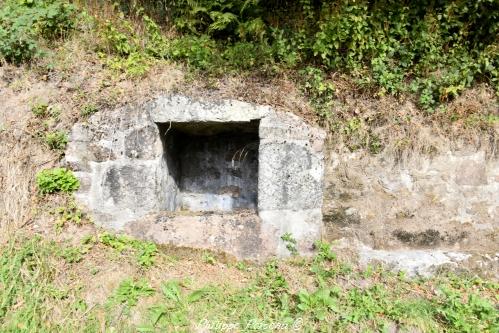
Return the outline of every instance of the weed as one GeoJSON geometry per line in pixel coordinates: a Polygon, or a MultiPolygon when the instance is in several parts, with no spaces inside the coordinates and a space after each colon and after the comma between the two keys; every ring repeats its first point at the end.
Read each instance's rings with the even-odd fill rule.
{"type": "Polygon", "coordinates": [[[204,35],[202,36],[188,36],[176,39],[171,42],[168,48],[167,57],[176,60],[185,60],[189,65],[202,70],[213,70],[219,60],[217,56],[217,47],[215,41],[204,35]]]}
{"type": "Polygon", "coordinates": [[[47,116],[48,114],[48,104],[44,103],[35,103],[31,108],[31,112],[37,117],[43,118],[47,116]]]}
{"type": "Polygon", "coordinates": [[[41,171],[37,173],[36,177],[36,181],[38,188],[39,194],[48,194],[58,192],[64,192],[69,193],[74,191],[78,189],[80,185],[79,180],[74,176],[73,172],[67,169],[63,168],[55,168],[51,169],[46,169],[41,171]]]}
{"type": "Polygon", "coordinates": [[[207,252],[203,252],[202,257],[202,261],[211,265],[217,264],[216,263],[216,259],[211,253],[207,252]]]}
{"type": "Polygon", "coordinates": [[[306,37],[303,30],[294,33],[290,36],[286,36],[286,32],[281,29],[273,28],[272,31],[273,40],[272,47],[272,52],[275,58],[280,65],[286,68],[293,68],[303,61],[303,57],[302,50],[304,45],[306,41],[306,37]]]}
{"type": "Polygon", "coordinates": [[[82,108],[80,112],[80,113],[83,117],[87,117],[97,112],[98,110],[97,106],[96,106],[93,104],[85,104],[82,108]]]}
{"type": "Polygon", "coordinates": [[[331,261],[336,260],[336,254],[332,252],[330,244],[325,242],[319,241],[317,241],[314,245],[314,246],[317,251],[317,253],[313,260],[315,263],[319,263],[327,261],[331,261]]]}
{"type": "Polygon", "coordinates": [[[468,296],[468,300],[464,302],[460,293],[448,288],[441,289],[442,294],[440,302],[441,307],[437,311],[438,316],[448,324],[454,332],[484,332],[488,331],[492,332],[499,327],[498,325],[499,315],[496,308],[488,301],[473,293],[468,296]]]}
{"type": "MultiPolygon", "coordinates": [[[[106,20],[99,32],[103,40],[103,50],[99,52],[99,56],[110,69],[123,73],[130,77],[139,77],[145,75],[149,69],[150,57],[144,49],[144,45],[142,41],[147,36],[139,36],[134,30],[132,22],[124,18],[121,13],[120,20],[114,23],[106,20]]],[[[152,21],[147,18],[148,28],[152,21]]],[[[146,32],[151,30],[149,27],[146,32]]]]}
{"type": "Polygon", "coordinates": [[[331,278],[337,275],[348,273],[350,271],[342,263],[338,263],[338,265],[332,265],[332,263],[336,261],[336,254],[332,252],[330,244],[321,241],[317,241],[314,245],[317,251],[317,253],[313,259],[312,264],[310,270],[315,276],[317,280],[318,284],[322,286],[326,284],[327,279],[331,278]]]}
{"type": "Polygon", "coordinates": [[[147,58],[143,54],[136,52],[130,54],[125,57],[107,57],[105,61],[107,66],[111,69],[120,72],[125,73],[129,77],[142,77],[148,72],[149,68],[149,62],[147,58]]]}
{"type": "Polygon", "coordinates": [[[246,42],[238,42],[233,45],[228,46],[222,55],[228,66],[236,70],[241,70],[258,69],[262,68],[266,65],[271,65],[273,56],[271,48],[267,45],[262,43],[257,44],[246,42]]]}
{"type": "Polygon", "coordinates": [[[56,230],[60,230],[68,223],[73,223],[77,225],[81,225],[84,215],[82,211],[73,199],[70,199],[66,205],[59,207],[55,209],[54,214],[58,217],[55,224],[56,230]]]}
{"type": "Polygon", "coordinates": [[[383,144],[382,144],[380,139],[379,136],[375,135],[370,133],[367,137],[367,140],[366,144],[368,149],[371,153],[372,154],[377,154],[381,152],[383,148],[383,144]]]}
{"type": "Polygon", "coordinates": [[[247,265],[242,261],[238,261],[235,266],[238,270],[243,271],[248,271],[249,269],[247,265]]]}
{"type": "Polygon", "coordinates": [[[95,243],[95,239],[91,236],[87,236],[82,240],[80,245],[76,246],[69,246],[62,248],[57,248],[56,253],[61,257],[68,263],[78,263],[83,259],[84,255],[88,253],[93,247],[95,243]]]}
{"type": "Polygon", "coordinates": [[[307,312],[311,314],[315,320],[319,320],[320,321],[325,320],[326,316],[329,311],[338,312],[339,308],[337,298],[341,290],[338,287],[333,289],[319,289],[312,293],[302,290],[297,294],[298,301],[297,304],[297,309],[303,312],[307,312]]]}
{"type": "Polygon", "coordinates": [[[264,274],[260,276],[258,282],[260,286],[265,286],[266,295],[269,297],[274,298],[283,292],[287,291],[288,284],[284,276],[280,273],[278,263],[275,261],[271,261],[266,264],[264,274]]]}
{"type": "Polygon", "coordinates": [[[285,242],[286,246],[286,247],[290,253],[294,256],[298,255],[298,251],[296,247],[297,242],[295,238],[293,237],[291,233],[286,233],[281,236],[281,239],[285,242]]]}
{"type": "Polygon", "coordinates": [[[102,32],[101,32],[109,52],[109,53],[116,54],[119,56],[127,56],[133,53],[138,51],[138,41],[133,28],[130,21],[124,19],[123,15],[121,15],[119,23],[121,25],[117,26],[109,21],[105,22],[102,32]]]}
{"type": "Polygon", "coordinates": [[[343,321],[354,323],[358,323],[365,320],[374,320],[378,315],[383,314],[387,306],[388,306],[386,296],[386,289],[380,285],[376,285],[364,290],[357,288],[350,290],[346,296],[346,300],[349,311],[345,312],[341,319],[343,321]]]}
{"type": "Polygon", "coordinates": [[[100,242],[105,245],[109,246],[117,250],[117,251],[121,252],[128,248],[133,244],[134,240],[126,236],[122,235],[113,235],[109,233],[105,232],[107,233],[100,234],[99,237],[100,242]]]}
{"type": "Polygon", "coordinates": [[[81,242],[84,245],[89,245],[93,246],[97,241],[97,238],[95,236],[91,235],[88,235],[84,237],[81,242]]]}
{"type": "Polygon", "coordinates": [[[124,235],[113,235],[108,233],[104,233],[99,235],[99,239],[102,244],[109,246],[115,249],[120,252],[127,250],[132,250],[136,255],[137,261],[139,265],[146,268],[152,266],[158,253],[157,247],[154,243],[150,242],[141,241],[133,239],[124,235]]]}
{"type": "Polygon", "coordinates": [[[154,243],[150,242],[143,242],[139,244],[141,245],[136,245],[136,247],[138,254],[138,263],[143,267],[149,267],[153,265],[155,261],[155,258],[158,252],[157,247],[154,243]]]}
{"type": "Polygon", "coordinates": [[[154,294],[154,290],[147,281],[143,279],[135,281],[131,279],[126,279],[120,283],[113,296],[112,300],[118,303],[125,304],[131,308],[137,304],[140,297],[149,296],[154,294]]]}
{"type": "Polygon", "coordinates": [[[154,332],[161,329],[165,329],[173,327],[177,329],[181,327],[185,327],[189,325],[188,312],[189,305],[197,302],[211,293],[212,289],[210,288],[204,288],[196,290],[186,295],[182,293],[179,282],[175,280],[162,283],[161,288],[162,295],[165,303],[161,303],[153,306],[149,309],[149,322],[142,325],[139,329],[140,332],[154,332]]]}
{"type": "Polygon", "coordinates": [[[60,255],[63,258],[69,263],[73,263],[80,262],[83,258],[83,254],[80,248],[78,247],[68,247],[64,249],[63,249],[60,255]]]}
{"type": "Polygon", "coordinates": [[[58,119],[60,115],[61,111],[60,108],[54,105],[50,105],[44,102],[40,102],[33,104],[31,107],[31,111],[37,118],[42,119],[44,120],[43,125],[46,129],[49,127],[48,124],[58,119]]]}
{"type": "Polygon", "coordinates": [[[321,117],[328,118],[331,116],[331,109],[333,104],[334,98],[335,87],[330,81],[326,79],[326,74],[320,69],[312,67],[307,67],[300,71],[302,78],[302,89],[306,95],[310,98],[312,104],[321,117]]]}
{"type": "Polygon", "coordinates": [[[66,132],[64,131],[52,131],[54,132],[50,132],[46,133],[45,138],[45,142],[48,146],[50,149],[57,150],[63,150],[66,146],[68,142],[68,137],[66,132]]]}

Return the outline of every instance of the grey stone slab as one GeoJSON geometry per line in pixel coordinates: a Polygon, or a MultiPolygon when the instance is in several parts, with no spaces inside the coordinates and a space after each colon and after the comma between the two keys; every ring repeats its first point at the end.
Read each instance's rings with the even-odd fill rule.
{"type": "Polygon", "coordinates": [[[260,119],[272,111],[267,107],[255,106],[251,104],[234,100],[224,100],[217,103],[199,100],[194,100],[188,97],[179,95],[171,95],[169,96],[162,96],[157,98],[145,105],[144,109],[150,114],[154,122],[248,122],[255,119],[260,119]]]}
{"type": "Polygon", "coordinates": [[[302,140],[298,141],[266,139],[260,141],[259,186],[259,209],[266,210],[272,210],[285,209],[296,210],[320,208],[322,204],[323,158],[322,156],[314,154],[309,145],[308,141],[302,140]]]}

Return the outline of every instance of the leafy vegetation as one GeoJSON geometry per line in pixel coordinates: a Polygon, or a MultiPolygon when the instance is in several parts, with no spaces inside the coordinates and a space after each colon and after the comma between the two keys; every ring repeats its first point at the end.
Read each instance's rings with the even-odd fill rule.
{"type": "Polygon", "coordinates": [[[158,253],[158,250],[156,244],[149,242],[140,241],[129,237],[125,235],[115,235],[108,233],[104,233],[99,236],[99,241],[103,244],[113,248],[120,252],[127,250],[131,250],[136,253],[137,261],[142,267],[148,267],[153,266],[155,258],[158,253]]]}
{"type": "Polygon", "coordinates": [[[62,131],[52,131],[54,132],[50,132],[46,133],[45,138],[45,142],[49,148],[53,149],[54,150],[63,150],[66,146],[68,142],[68,137],[66,132],[62,131]]]}
{"type": "Polygon", "coordinates": [[[97,107],[93,104],[88,104],[84,105],[80,112],[80,113],[83,117],[87,117],[97,112],[98,111],[97,107]]]}
{"type": "MultiPolygon", "coordinates": [[[[305,93],[321,117],[332,119],[335,96],[335,88],[330,79],[332,73],[348,74],[358,88],[376,95],[415,95],[420,106],[427,111],[433,111],[442,103],[449,101],[477,82],[487,82],[499,92],[498,66],[499,62],[499,4],[492,0],[481,0],[471,3],[461,0],[404,2],[387,0],[361,1],[342,0],[333,2],[303,0],[299,1],[183,0],[174,2],[141,0],[132,2],[120,1],[115,7],[117,19],[94,17],[91,25],[99,37],[94,46],[103,62],[111,69],[133,77],[145,76],[155,61],[163,59],[185,62],[189,67],[213,75],[225,74],[229,71],[262,73],[269,75],[284,71],[295,71],[305,93]],[[177,32],[173,35],[163,33],[169,29],[177,32]]],[[[61,0],[49,0],[17,1],[9,0],[0,5],[0,54],[8,61],[18,63],[26,61],[43,52],[39,40],[53,41],[76,29],[76,6],[61,0]]],[[[90,114],[94,110],[83,108],[82,115],[90,114]]],[[[379,150],[375,143],[369,150],[379,150]]],[[[365,136],[364,141],[369,141],[372,136],[365,136]]]]}
{"type": "Polygon", "coordinates": [[[132,279],[126,279],[121,282],[116,291],[112,299],[116,302],[125,304],[131,307],[136,305],[140,297],[153,295],[154,289],[150,286],[148,282],[144,280],[133,281],[132,279]]]}
{"type": "Polygon", "coordinates": [[[139,328],[139,332],[154,332],[160,329],[170,330],[172,328],[177,328],[189,326],[189,305],[197,302],[202,298],[210,293],[211,288],[205,288],[196,290],[186,295],[182,291],[180,281],[173,280],[162,283],[160,288],[163,299],[161,303],[156,304],[150,307],[148,311],[146,323],[142,324],[139,328]]]}
{"type": "Polygon", "coordinates": [[[70,246],[63,248],[61,248],[58,254],[61,257],[68,263],[76,263],[80,262],[93,246],[94,242],[91,241],[87,239],[79,246],[70,246]]]}
{"type": "Polygon", "coordinates": [[[69,193],[74,191],[78,189],[80,185],[79,180],[74,176],[73,172],[67,169],[63,168],[54,168],[52,169],[45,169],[37,173],[36,177],[36,181],[38,188],[40,194],[48,194],[58,192],[64,192],[69,193]]]}
{"type": "Polygon", "coordinates": [[[397,94],[411,92],[418,93],[421,107],[431,110],[437,105],[454,97],[477,80],[485,81],[499,89],[498,77],[499,45],[496,37],[499,31],[499,8],[497,2],[489,0],[480,0],[471,4],[465,1],[439,1],[401,2],[385,0],[371,1],[348,1],[326,2],[305,0],[300,2],[282,1],[201,0],[197,1],[179,1],[174,4],[171,14],[176,28],[186,34],[186,42],[178,41],[175,46],[177,57],[184,58],[189,64],[204,70],[210,69],[209,64],[225,63],[240,70],[260,68],[265,65],[276,63],[285,67],[303,68],[314,65],[305,72],[311,75],[311,80],[305,80],[306,89],[313,90],[326,99],[321,105],[327,108],[332,88],[315,84],[322,70],[347,72],[358,81],[359,85],[368,88],[375,84],[379,87],[378,94],[397,94]],[[198,47],[200,40],[205,45],[206,53],[190,52],[198,47]],[[221,49],[219,57],[208,50],[221,49]]]}
{"type": "Polygon", "coordinates": [[[297,243],[296,239],[293,237],[291,233],[286,233],[281,236],[281,239],[285,242],[287,250],[293,255],[298,255],[298,251],[296,247],[296,243],[297,243]]]}
{"type": "Polygon", "coordinates": [[[73,198],[69,198],[66,205],[57,207],[52,213],[55,215],[56,219],[55,226],[57,230],[61,230],[67,223],[72,223],[76,225],[80,225],[85,215],[81,209],[78,206],[76,202],[73,198]]]}
{"type": "Polygon", "coordinates": [[[35,103],[31,108],[31,112],[37,117],[38,117],[42,118],[47,116],[48,114],[49,109],[49,105],[45,103],[35,103]]]}
{"type": "Polygon", "coordinates": [[[50,119],[57,120],[60,115],[61,110],[56,106],[47,104],[48,103],[42,102],[37,102],[39,103],[34,103],[31,107],[31,111],[36,118],[41,119],[46,119],[44,120],[50,119]]]}
{"type": "MultiPolygon", "coordinates": [[[[0,253],[0,331],[5,332],[40,332],[63,331],[67,332],[108,330],[150,332],[165,331],[220,330],[229,325],[236,331],[270,331],[279,329],[309,332],[316,331],[385,331],[389,329],[414,330],[425,332],[496,332],[498,327],[499,317],[497,306],[498,283],[474,277],[444,275],[429,279],[410,279],[387,272],[381,268],[345,269],[346,264],[336,258],[329,244],[317,243],[317,255],[310,260],[294,258],[290,263],[271,261],[261,267],[249,265],[255,273],[245,272],[247,282],[242,286],[227,284],[199,285],[186,273],[184,278],[159,280],[146,278],[141,272],[140,277],[127,277],[109,291],[107,298],[90,307],[81,293],[98,281],[85,275],[72,275],[66,283],[77,280],[78,289],[63,284],[55,278],[61,274],[60,266],[69,263],[85,273],[91,263],[102,265],[101,251],[106,251],[106,247],[94,246],[92,241],[84,240],[80,246],[65,246],[36,237],[29,239],[18,239],[2,245],[0,253]],[[292,280],[313,278],[314,284],[302,284],[298,290],[291,287],[292,280]]],[[[128,241],[114,239],[106,241],[116,248],[123,248],[128,241]]]]}
{"type": "Polygon", "coordinates": [[[0,7],[0,55],[10,62],[19,63],[29,60],[43,53],[39,43],[43,40],[52,41],[58,38],[62,37],[75,28],[76,23],[76,7],[68,2],[59,0],[7,0],[2,3],[0,7]]]}

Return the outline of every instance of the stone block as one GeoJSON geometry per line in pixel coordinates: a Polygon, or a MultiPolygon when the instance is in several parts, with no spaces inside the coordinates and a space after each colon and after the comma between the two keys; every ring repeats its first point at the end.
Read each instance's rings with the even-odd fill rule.
{"type": "Polygon", "coordinates": [[[485,162],[481,163],[470,159],[469,160],[465,160],[460,163],[456,171],[455,180],[458,185],[462,185],[477,186],[484,185],[487,183],[486,170],[485,162]]]}
{"type": "Polygon", "coordinates": [[[142,106],[131,106],[92,115],[86,124],[75,124],[67,150],[67,163],[84,172],[85,183],[75,196],[92,212],[97,225],[126,231],[134,236],[148,238],[158,242],[226,251],[239,258],[260,259],[275,255],[281,256],[290,255],[280,236],[288,232],[297,240],[298,248],[304,253],[309,253],[315,240],[320,239],[322,227],[322,207],[324,158],[323,154],[325,134],[322,130],[309,125],[296,115],[274,111],[270,108],[232,100],[212,101],[196,100],[180,95],[160,96],[142,106]]]}
{"type": "Polygon", "coordinates": [[[322,190],[323,160],[322,156],[314,154],[306,140],[296,141],[286,140],[264,139],[260,143],[259,186],[259,209],[268,210],[273,210],[286,209],[295,210],[319,208],[322,204],[322,190]]]}

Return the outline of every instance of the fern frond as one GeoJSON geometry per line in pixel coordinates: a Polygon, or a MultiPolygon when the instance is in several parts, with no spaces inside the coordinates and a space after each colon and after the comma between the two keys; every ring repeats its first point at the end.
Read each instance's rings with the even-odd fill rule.
{"type": "Polygon", "coordinates": [[[192,7],[196,7],[198,6],[198,2],[194,0],[186,0],[187,3],[189,7],[194,8],[192,7]]]}
{"type": "Polygon", "coordinates": [[[240,15],[242,15],[245,10],[250,6],[255,7],[257,7],[260,0],[245,0],[242,7],[241,6],[240,15]]]}
{"type": "Polygon", "coordinates": [[[266,26],[261,18],[258,18],[239,24],[237,31],[240,38],[242,39],[246,39],[249,37],[258,40],[262,41],[266,31],[266,26]]]}
{"type": "Polygon", "coordinates": [[[200,6],[195,6],[191,8],[190,14],[195,15],[201,13],[205,13],[205,14],[209,13],[209,11],[206,7],[200,6]]]}
{"type": "Polygon", "coordinates": [[[217,31],[221,31],[226,29],[230,24],[238,22],[238,18],[235,14],[227,12],[225,13],[214,11],[210,13],[210,17],[213,21],[208,28],[208,32],[211,33],[217,31]]]}

